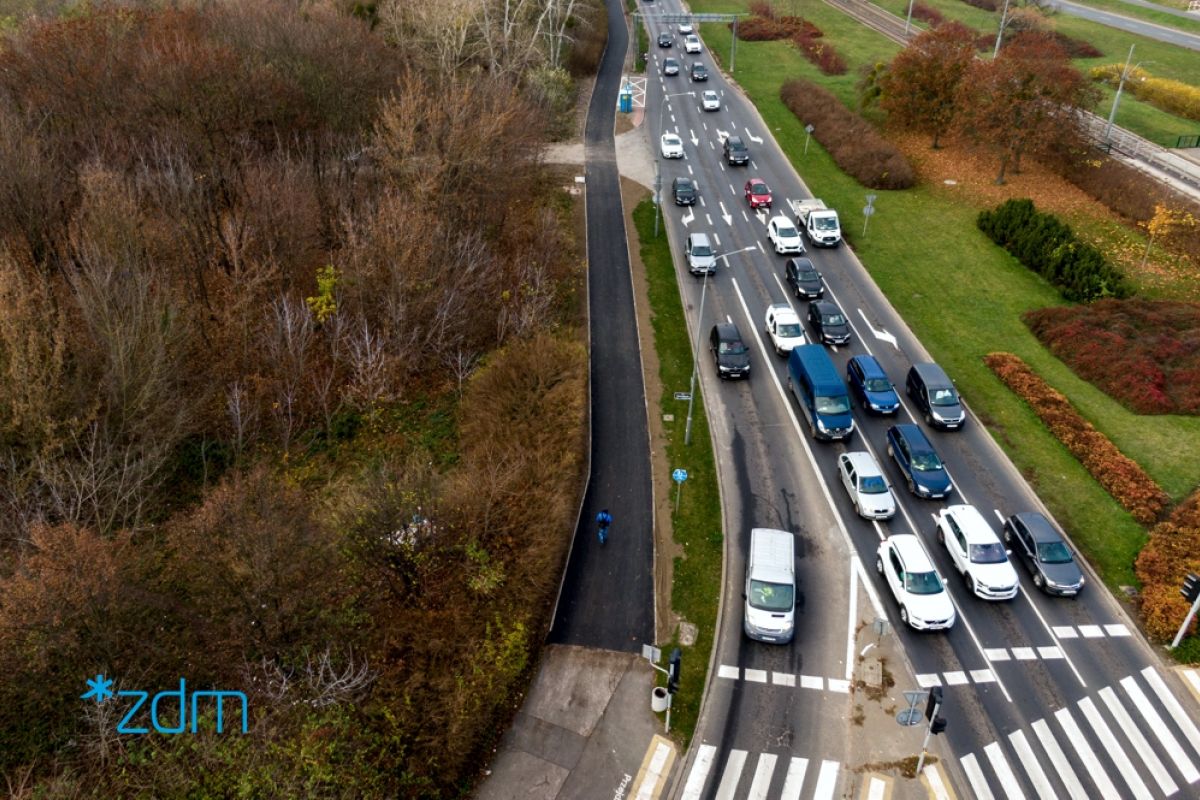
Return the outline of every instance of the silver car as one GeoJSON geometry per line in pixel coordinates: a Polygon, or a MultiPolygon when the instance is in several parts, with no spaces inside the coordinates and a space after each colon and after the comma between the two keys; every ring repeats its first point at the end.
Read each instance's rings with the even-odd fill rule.
{"type": "Polygon", "coordinates": [[[869,452],[847,452],[838,457],[838,473],[843,484],[857,513],[867,519],[888,519],[895,515],[896,503],[890,487],[878,464],[869,452]]]}
{"type": "Polygon", "coordinates": [[[721,101],[718,92],[711,90],[705,90],[702,96],[702,106],[704,111],[719,111],[721,106],[721,101]]]}

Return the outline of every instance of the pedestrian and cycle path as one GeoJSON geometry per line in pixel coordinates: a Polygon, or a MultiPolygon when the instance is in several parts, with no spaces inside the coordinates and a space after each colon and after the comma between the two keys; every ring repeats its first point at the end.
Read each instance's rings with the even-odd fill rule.
{"type": "Polygon", "coordinates": [[[1118,798],[1195,797],[1200,789],[1200,731],[1167,683],[1178,679],[1200,700],[1200,672],[1180,669],[1178,676],[1150,666],[1056,709],[1047,708],[1044,716],[985,745],[980,751],[965,754],[959,761],[973,797],[983,800],[1036,798],[1040,800],[1118,798]]]}

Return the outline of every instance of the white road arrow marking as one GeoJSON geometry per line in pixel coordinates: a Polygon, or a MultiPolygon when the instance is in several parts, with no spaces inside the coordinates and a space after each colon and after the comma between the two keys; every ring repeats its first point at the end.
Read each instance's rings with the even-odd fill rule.
{"type": "Polygon", "coordinates": [[[753,143],[760,144],[764,141],[761,137],[757,137],[750,133],[749,129],[745,129],[747,134],[748,139],[753,143]]]}
{"type": "Polygon", "coordinates": [[[898,345],[895,336],[889,333],[884,329],[875,329],[870,322],[861,308],[857,309],[866,325],[877,339],[890,343],[894,348],[898,349],[898,345]]]}
{"type": "Polygon", "coordinates": [[[694,211],[691,207],[686,216],[681,217],[681,221],[686,227],[695,219],[694,211]]]}
{"type": "Polygon", "coordinates": [[[726,225],[728,226],[732,224],[732,215],[727,212],[722,201],[719,203],[722,213],[721,215],[724,220],[726,225]]]}
{"type": "Polygon", "coordinates": [[[731,135],[727,131],[723,131],[717,128],[717,133],[719,141],[723,142],[731,135]]]}
{"type": "Polygon", "coordinates": [[[698,146],[699,140],[692,129],[689,129],[690,139],[694,147],[698,146]]]}
{"type": "Polygon", "coordinates": [[[768,212],[761,207],[760,207],[755,210],[755,214],[760,223],[766,225],[768,218],[768,212]]]}

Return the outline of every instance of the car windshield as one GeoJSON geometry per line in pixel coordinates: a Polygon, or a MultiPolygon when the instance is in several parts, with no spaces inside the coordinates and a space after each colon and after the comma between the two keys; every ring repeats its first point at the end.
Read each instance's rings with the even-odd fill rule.
{"type": "Polygon", "coordinates": [[[1004,563],[1007,559],[1006,551],[999,541],[995,542],[969,545],[970,557],[970,562],[980,564],[999,563],[1004,563]]]}
{"type": "Polygon", "coordinates": [[[830,217],[816,217],[813,222],[814,228],[820,231],[832,231],[836,230],[838,226],[836,221],[830,217]]]}
{"type": "Polygon", "coordinates": [[[932,392],[930,401],[933,406],[951,406],[957,404],[957,399],[953,390],[946,388],[936,389],[932,392]]]}
{"type": "Polygon", "coordinates": [[[681,191],[689,191],[693,188],[690,180],[686,179],[679,179],[677,182],[677,189],[681,191]]]}
{"type": "Polygon", "coordinates": [[[779,584],[762,581],[750,580],[749,602],[752,608],[774,612],[780,612],[791,611],[793,607],[793,586],[786,584],[779,584]]]}
{"type": "Polygon", "coordinates": [[[681,143],[680,139],[673,135],[664,136],[663,141],[668,146],[672,145],[676,145],[681,143]]]}
{"type": "Polygon", "coordinates": [[[867,391],[876,392],[887,392],[891,390],[891,384],[887,379],[881,378],[869,378],[864,381],[864,385],[867,391]]]}
{"type": "Polygon", "coordinates": [[[769,190],[767,186],[763,184],[752,184],[751,189],[751,193],[755,195],[764,195],[769,194],[769,190]]]}
{"type": "Polygon", "coordinates": [[[886,493],[888,489],[885,481],[881,475],[863,476],[860,481],[860,491],[865,494],[879,494],[886,493]]]}
{"type": "Polygon", "coordinates": [[[1070,563],[1073,559],[1071,552],[1063,542],[1054,541],[1056,542],[1046,542],[1037,544],[1037,554],[1039,562],[1048,563],[1070,563]]]}
{"type": "Polygon", "coordinates": [[[777,228],[777,235],[783,238],[794,238],[798,236],[797,230],[789,225],[779,225],[777,228]]]}
{"type": "Polygon", "coordinates": [[[817,281],[819,277],[816,271],[812,269],[805,269],[807,270],[802,270],[797,273],[797,279],[801,281],[817,281]]]}
{"type": "Polygon", "coordinates": [[[817,414],[827,414],[832,415],[849,413],[850,409],[848,398],[844,395],[837,396],[817,396],[815,399],[815,406],[817,414]]]}
{"type": "Polygon", "coordinates": [[[801,329],[798,323],[785,323],[778,325],[778,336],[785,338],[796,338],[801,336],[801,329]]]}
{"type": "Polygon", "coordinates": [[[839,313],[835,313],[833,314],[828,314],[822,315],[822,324],[828,326],[846,325],[846,319],[839,313]]]}
{"type": "Polygon", "coordinates": [[[697,245],[692,248],[691,253],[694,257],[707,257],[712,255],[712,251],[710,247],[706,245],[697,245]]]}
{"type": "Polygon", "coordinates": [[[739,355],[747,352],[746,347],[739,341],[733,342],[723,342],[720,344],[719,353],[724,354],[739,355]]]}
{"type": "Polygon", "coordinates": [[[905,574],[905,589],[909,594],[926,595],[940,593],[943,589],[942,584],[936,572],[929,571],[916,573],[910,572],[905,574]]]}
{"type": "Polygon", "coordinates": [[[943,470],[943,466],[939,458],[935,452],[931,451],[915,451],[912,456],[912,462],[913,468],[919,471],[928,472],[943,470]]]}

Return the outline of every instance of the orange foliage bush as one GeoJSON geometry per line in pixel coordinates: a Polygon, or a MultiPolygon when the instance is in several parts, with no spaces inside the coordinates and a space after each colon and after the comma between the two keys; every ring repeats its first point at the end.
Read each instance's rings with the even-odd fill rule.
{"type": "Polygon", "coordinates": [[[1135,562],[1135,572],[1144,585],[1140,596],[1141,610],[1147,635],[1157,640],[1170,640],[1174,635],[1191,606],[1180,593],[1184,576],[1190,572],[1200,573],[1200,492],[1196,492],[1176,508],[1167,520],[1155,526],[1150,533],[1150,538],[1135,562]]]}
{"type": "Polygon", "coordinates": [[[984,358],[985,363],[1012,391],[1025,400],[1053,433],[1108,492],[1142,524],[1149,525],[1156,521],[1169,502],[1169,497],[1140,466],[1120,452],[1112,442],[1082,417],[1065,396],[1054,389],[1029,368],[1018,356],[1008,353],[991,353],[984,358]]]}

